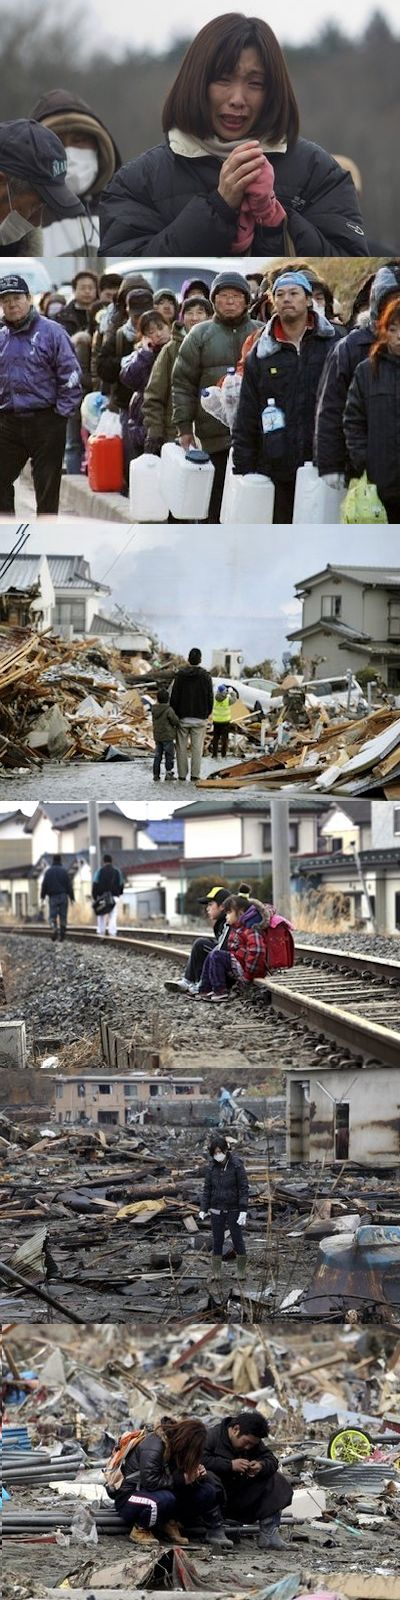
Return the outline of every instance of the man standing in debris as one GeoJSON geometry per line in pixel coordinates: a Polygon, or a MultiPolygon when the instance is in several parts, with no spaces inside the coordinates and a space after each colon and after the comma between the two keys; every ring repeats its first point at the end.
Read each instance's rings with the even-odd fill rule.
{"type": "Polygon", "coordinates": [[[68,902],[74,903],[74,894],[73,885],[66,869],[62,864],[60,854],[54,854],[52,866],[47,869],[44,875],[41,888],[41,900],[49,898],[49,918],[52,930],[51,936],[53,941],[64,941],[66,934],[68,910],[68,902]]]}
{"type": "Polygon", "coordinates": [[[292,1501],[293,1491],[289,1482],[278,1469],[278,1460],[264,1443],[269,1431],[268,1422],[259,1410],[245,1410],[233,1416],[229,1416],[208,1428],[203,1458],[207,1470],[222,1483],[226,1496],[226,1516],[240,1522],[259,1522],[259,1537],[259,1548],[280,1550],[285,1548],[279,1532],[281,1513],[292,1501]]]}
{"type": "Polygon", "coordinates": [[[205,1173],[202,1208],[198,1215],[202,1222],[210,1214],[213,1241],[212,1276],[222,1286],[222,1260],[225,1231],[229,1232],[236,1255],[237,1273],[240,1283],[245,1279],[247,1261],[243,1230],[246,1224],[249,1189],[247,1174],[243,1161],[231,1151],[225,1136],[221,1133],[211,1139],[209,1150],[210,1160],[205,1173]]]}
{"type": "Polygon", "coordinates": [[[106,852],[103,857],[103,863],[94,876],[92,889],[93,905],[97,919],[97,934],[101,937],[105,936],[116,937],[117,933],[117,902],[124,890],[124,881],[120,870],[113,865],[112,856],[106,852]]]}
{"type": "Polygon", "coordinates": [[[207,917],[212,929],[212,936],[202,935],[194,941],[182,978],[178,980],[166,980],[165,988],[180,992],[197,993],[206,956],[216,947],[223,948],[229,935],[229,927],[225,920],[224,909],[224,903],[229,897],[229,891],[220,886],[215,886],[198,903],[206,908],[207,917]]]}
{"type": "Polygon", "coordinates": [[[31,460],[38,515],[58,513],[60,486],[68,416],[74,412],[82,399],[81,371],[69,336],[55,321],[38,313],[33,303],[28,284],[19,274],[11,272],[0,277],[0,304],[5,318],[0,327],[0,512],[14,514],[14,486],[27,462],[31,460]]]}
{"type": "Polygon", "coordinates": [[[170,702],[179,719],[179,725],[176,736],[177,761],[179,782],[186,781],[189,763],[188,758],[188,748],[190,743],[191,759],[191,780],[195,782],[200,776],[202,755],[207,722],[213,709],[214,695],[211,675],[201,665],[201,651],[197,648],[192,648],[189,653],[187,665],[179,669],[173,682],[170,697],[170,702]]]}

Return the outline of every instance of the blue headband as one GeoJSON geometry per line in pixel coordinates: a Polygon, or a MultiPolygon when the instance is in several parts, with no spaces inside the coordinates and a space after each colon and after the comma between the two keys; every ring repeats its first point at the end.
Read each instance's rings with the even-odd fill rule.
{"type": "Polygon", "coordinates": [[[303,271],[299,270],[300,271],[286,272],[281,273],[274,283],[273,288],[274,295],[278,288],[283,288],[294,284],[303,288],[307,294],[312,295],[312,287],[306,275],[303,271]]]}

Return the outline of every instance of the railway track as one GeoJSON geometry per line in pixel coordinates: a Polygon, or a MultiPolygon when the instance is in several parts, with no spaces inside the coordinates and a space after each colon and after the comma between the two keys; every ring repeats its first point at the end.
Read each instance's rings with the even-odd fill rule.
{"type": "MultiPolygon", "coordinates": [[[[400,1066],[400,964],[389,959],[329,947],[303,944],[299,938],[296,942],[296,960],[294,968],[256,981],[254,987],[258,994],[264,994],[280,1016],[301,1020],[304,1026],[317,1033],[320,1039],[330,1039],[361,1060],[375,1061],[380,1065],[400,1066]]],[[[179,932],[169,929],[149,929],[139,927],[119,934],[118,940],[107,940],[107,947],[117,956],[120,949],[170,960],[176,965],[183,964],[198,930],[179,932]]],[[[101,947],[94,929],[69,927],[68,941],[101,947]]],[[[50,939],[49,927],[41,925],[25,926],[11,930],[13,936],[50,939]]]]}

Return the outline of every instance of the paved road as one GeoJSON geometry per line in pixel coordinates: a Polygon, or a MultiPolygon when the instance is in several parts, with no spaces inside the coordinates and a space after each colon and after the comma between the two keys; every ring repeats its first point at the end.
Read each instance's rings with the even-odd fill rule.
{"type": "MultiPolygon", "coordinates": [[[[112,799],[169,802],[173,805],[199,799],[203,793],[195,784],[178,782],[153,784],[152,775],[152,765],[151,756],[138,756],[130,762],[80,763],[71,766],[47,761],[41,771],[13,771],[6,777],[0,774],[0,800],[35,800],[39,798],[45,801],[83,801],[93,797],[101,801],[112,799]]],[[[211,757],[204,757],[201,774],[207,776],[217,765],[211,757]]],[[[227,757],[226,764],[232,759],[227,757]]]]}

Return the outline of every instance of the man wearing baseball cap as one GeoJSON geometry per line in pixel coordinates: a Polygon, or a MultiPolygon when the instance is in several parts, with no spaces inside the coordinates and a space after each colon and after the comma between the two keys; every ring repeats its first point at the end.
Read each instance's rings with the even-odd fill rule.
{"type": "Polygon", "coordinates": [[[199,900],[198,904],[206,907],[207,917],[213,931],[212,936],[201,936],[194,941],[189,959],[184,970],[183,977],[179,980],[170,980],[165,983],[166,988],[174,991],[192,994],[197,993],[206,956],[215,948],[223,948],[227,940],[229,932],[229,927],[225,920],[224,907],[225,902],[229,897],[229,891],[218,884],[210,890],[207,895],[199,900]]]}
{"type": "Polygon", "coordinates": [[[245,361],[238,411],[233,429],[233,471],[240,474],[262,473],[275,483],[274,523],[291,523],[292,518],[297,468],[313,458],[313,441],[317,394],[321,375],[330,352],[343,335],[343,331],[312,307],[312,284],[304,269],[289,268],[277,276],[272,286],[273,314],[245,361]]]}
{"type": "Polygon", "coordinates": [[[27,118],[0,123],[0,255],[29,254],[29,236],[37,229],[56,218],[72,218],[84,214],[85,208],[66,182],[67,158],[64,146],[56,134],[36,121],[27,118]]]}
{"type": "Polygon", "coordinates": [[[82,398],[81,372],[69,335],[58,323],[36,312],[26,280],[16,272],[2,273],[0,269],[0,307],[4,317],[0,325],[0,513],[14,513],[14,485],[27,462],[31,461],[38,515],[57,513],[68,416],[75,411],[82,398]]]}

